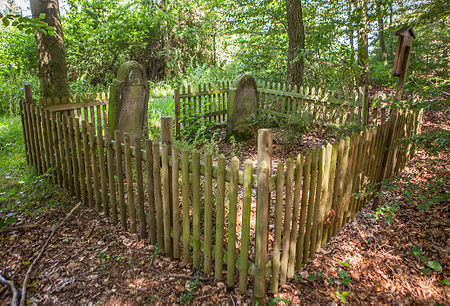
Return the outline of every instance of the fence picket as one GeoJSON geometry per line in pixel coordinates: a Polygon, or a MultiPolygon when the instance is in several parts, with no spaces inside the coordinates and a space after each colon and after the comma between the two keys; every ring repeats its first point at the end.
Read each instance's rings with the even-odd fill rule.
{"type": "Polygon", "coordinates": [[[266,266],[268,255],[268,233],[269,189],[269,166],[266,161],[262,161],[262,163],[258,165],[258,173],[257,177],[258,181],[257,202],[256,219],[256,232],[255,255],[254,292],[255,301],[262,302],[265,297],[266,285],[266,266]]]}
{"type": "Polygon", "coordinates": [[[113,222],[117,222],[118,218],[117,209],[116,190],[115,177],[115,172],[116,174],[114,155],[112,147],[111,132],[109,128],[105,125],[106,142],[105,147],[106,145],[107,159],[108,179],[109,193],[110,195],[109,200],[112,219],[113,222]]]}
{"type": "Polygon", "coordinates": [[[172,147],[172,181],[172,215],[173,221],[172,219],[173,229],[173,258],[180,258],[180,220],[179,213],[180,209],[179,200],[179,169],[178,165],[179,157],[178,148],[172,147]]]}
{"type": "Polygon", "coordinates": [[[124,187],[122,156],[122,150],[121,146],[122,140],[122,133],[118,130],[114,130],[115,149],[115,153],[116,171],[118,182],[117,181],[119,199],[120,221],[123,229],[126,230],[127,228],[127,218],[125,202],[124,187]]]}
{"type": "Polygon", "coordinates": [[[90,127],[89,134],[90,149],[91,157],[92,172],[93,182],[93,189],[95,197],[95,207],[97,211],[98,212],[102,211],[101,210],[100,189],[99,184],[99,174],[98,165],[97,150],[95,132],[95,123],[90,123],[89,126],[90,127]]]}
{"type": "Polygon", "coordinates": [[[299,229],[299,235],[297,240],[296,253],[296,263],[295,268],[300,269],[302,264],[303,264],[305,232],[307,230],[304,228],[310,226],[307,224],[305,224],[307,215],[307,209],[310,180],[311,164],[311,153],[307,152],[305,156],[305,160],[303,166],[303,176],[302,193],[300,214],[299,229]]]}
{"type": "Polygon", "coordinates": [[[292,223],[289,242],[289,254],[288,269],[287,274],[288,278],[292,278],[294,274],[295,267],[296,253],[296,247],[298,231],[299,223],[299,214],[301,195],[301,191],[302,177],[304,157],[302,155],[298,155],[296,162],[295,171],[295,181],[293,202],[292,223]]]}
{"type": "Polygon", "coordinates": [[[311,174],[309,194],[308,203],[307,217],[306,224],[306,230],[304,242],[303,254],[303,258],[302,263],[306,263],[307,260],[312,252],[312,243],[311,245],[312,237],[312,226],[314,210],[315,197],[316,193],[317,181],[317,172],[318,166],[319,152],[320,151],[316,150],[312,152],[311,169],[311,174]]]}
{"type": "Polygon", "coordinates": [[[187,150],[183,150],[182,155],[182,226],[183,228],[182,233],[183,249],[183,253],[182,258],[185,263],[189,263],[190,259],[190,232],[189,209],[190,200],[189,193],[189,153],[187,150]]]}
{"type": "MultiPolygon", "coordinates": [[[[76,149],[75,142],[74,120],[75,121],[73,110],[67,119],[68,121],[68,129],[69,133],[68,136],[70,140],[71,161],[73,173],[72,172],[73,177],[72,182],[73,180],[74,192],[75,196],[78,200],[80,197],[80,183],[78,175],[79,173],[79,168],[76,149]]],[[[50,133],[49,132],[47,128],[46,134],[50,133]]]]}
{"type": "Polygon", "coordinates": [[[164,249],[164,234],[163,211],[162,195],[161,184],[161,177],[160,170],[161,166],[160,153],[160,148],[159,143],[153,143],[152,154],[153,152],[153,170],[154,192],[155,203],[156,221],[156,228],[157,244],[160,249],[164,249]]]}
{"type": "Polygon", "coordinates": [[[237,157],[233,157],[231,161],[231,165],[230,194],[229,202],[228,221],[228,228],[227,261],[227,282],[228,286],[234,286],[235,277],[236,237],[236,229],[237,207],[238,178],[239,174],[239,160],[237,157]]]}
{"type": "Polygon", "coordinates": [[[215,279],[219,280],[223,280],[223,256],[224,252],[223,248],[224,234],[224,214],[225,186],[225,155],[220,155],[218,159],[218,172],[217,187],[216,220],[216,230],[215,253],[215,279]]]}
{"type": "Polygon", "coordinates": [[[278,292],[279,284],[279,275],[281,263],[280,260],[281,243],[282,227],[282,215],[283,199],[284,177],[284,162],[279,162],[277,166],[276,187],[275,214],[274,233],[273,254],[272,259],[273,257],[272,274],[271,293],[275,293],[278,292]]]}
{"type": "Polygon", "coordinates": [[[290,236],[292,217],[292,204],[293,192],[294,170],[294,162],[292,158],[288,158],[286,165],[286,172],[285,195],[285,206],[284,217],[283,236],[282,240],[281,263],[280,278],[279,283],[281,286],[285,284],[288,271],[289,250],[290,244],[290,236]]]}
{"type": "Polygon", "coordinates": [[[147,239],[147,226],[145,210],[144,203],[144,193],[143,170],[143,164],[142,157],[141,142],[139,137],[135,136],[133,141],[135,149],[136,173],[136,181],[137,199],[138,205],[139,231],[141,239],[147,239]]]}
{"type": "MultiPolygon", "coordinates": [[[[239,268],[239,287],[240,291],[244,293],[247,292],[248,280],[248,270],[249,262],[248,264],[250,241],[250,230],[251,208],[252,180],[253,164],[251,160],[247,160],[244,162],[243,185],[242,215],[241,240],[241,244],[239,268]]],[[[282,199],[278,202],[282,203],[282,199]]]]}
{"type": "Polygon", "coordinates": [[[169,149],[167,144],[163,144],[161,157],[162,157],[161,177],[162,191],[162,215],[164,234],[164,250],[165,254],[172,256],[172,251],[171,228],[171,217],[170,215],[171,211],[170,204],[171,204],[170,200],[171,192],[170,188],[169,161],[169,149]]]}
{"type": "Polygon", "coordinates": [[[157,240],[156,237],[156,213],[155,202],[154,189],[153,166],[153,145],[151,139],[145,139],[146,155],[146,163],[147,185],[147,194],[149,210],[149,216],[150,244],[155,245],[157,240]]]}
{"type": "Polygon", "coordinates": [[[99,162],[100,177],[101,189],[102,192],[101,197],[101,202],[105,216],[109,217],[110,210],[109,208],[107,180],[106,169],[105,148],[104,142],[102,125],[100,123],[97,127],[98,152],[99,162]]]}
{"type": "Polygon", "coordinates": [[[212,191],[212,156],[209,152],[205,157],[205,174],[204,181],[205,179],[204,202],[205,211],[204,226],[204,271],[207,275],[211,273],[211,257],[212,245],[211,247],[212,239],[212,191]]]}

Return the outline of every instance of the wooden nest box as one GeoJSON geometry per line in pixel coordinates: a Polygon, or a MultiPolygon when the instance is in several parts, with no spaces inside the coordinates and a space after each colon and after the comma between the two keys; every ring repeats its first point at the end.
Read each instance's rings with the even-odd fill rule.
{"type": "Polygon", "coordinates": [[[409,56],[412,44],[412,40],[416,38],[416,36],[411,26],[404,26],[394,33],[398,36],[398,41],[396,53],[394,61],[394,65],[392,75],[393,76],[399,77],[405,72],[404,69],[407,69],[407,63],[409,56]]]}

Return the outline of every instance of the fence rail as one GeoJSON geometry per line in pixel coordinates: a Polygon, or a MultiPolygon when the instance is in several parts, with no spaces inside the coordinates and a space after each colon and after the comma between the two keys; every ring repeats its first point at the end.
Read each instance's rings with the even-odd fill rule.
{"type": "MultiPolygon", "coordinates": [[[[374,104],[369,101],[368,87],[358,88],[348,92],[319,89],[312,87],[297,87],[279,83],[257,82],[258,98],[258,112],[277,118],[292,120],[306,119],[317,124],[326,125],[343,125],[351,122],[361,125],[371,125],[385,122],[389,117],[390,109],[387,104],[378,103],[374,104]]],[[[174,91],[175,105],[175,133],[177,138],[181,138],[181,129],[190,127],[200,120],[210,123],[223,124],[227,119],[227,105],[230,86],[229,82],[201,84],[195,86],[185,86],[174,91]]],[[[381,95],[376,94],[373,101],[380,99],[381,95]]]]}
{"type": "MultiPolygon", "coordinates": [[[[179,258],[219,280],[225,279],[229,286],[239,285],[240,292],[247,292],[249,276],[253,278],[254,299],[264,299],[267,282],[270,277],[270,291],[275,292],[349,221],[370,200],[370,196],[353,197],[368,184],[373,184],[395,175],[404,167],[413,153],[411,147],[403,147],[395,140],[420,133],[422,111],[392,111],[387,120],[337,142],[277,164],[273,176],[271,155],[258,156],[257,175],[252,174],[254,166],[251,160],[244,161],[243,171],[239,170],[239,161],[235,156],[227,169],[225,157],[208,154],[202,157],[198,151],[181,150],[171,143],[171,118],[162,118],[162,143],[132,137],[117,130],[112,133],[108,128],[104,100],[90,104],[53,107],[37,105],[27,90],[26,102],[20,104],[27,159],[40,173],[50,172],[53,181],[94,209],[121,224],[123,228],[160,247],[170,257],[179,258]]],[[[258,152],[270,152],[263,147],[271,146],[271,132],[262,129],[258,152]]]]}

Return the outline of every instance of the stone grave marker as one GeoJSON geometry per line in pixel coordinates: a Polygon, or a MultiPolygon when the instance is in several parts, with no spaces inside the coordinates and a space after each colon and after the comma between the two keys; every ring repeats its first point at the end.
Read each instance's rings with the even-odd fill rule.
{"type": "Polygon", "coordinates": [[[143,66],[134,61],[128,61],[121,65],[118,71],[117,78],[113,80],[110,89],[110,93],[108,117],[108,125],[111,131],[118,129],[133,136],[137,136],[142,137],[143,133],[147,128],[147,113],[149,94],[149,86],[143,66]]]}
{"type": "Polygon", "coordinates": [[[258,95],[256,82],[254,78],[245,74],[240,74],[233,82],[229,90],[227,116],[227,137],[233,136],[240,139],[251,137],[254,131],[253,127],[248,123],[248,119],[252,116],[256,116],[258,95]]]}

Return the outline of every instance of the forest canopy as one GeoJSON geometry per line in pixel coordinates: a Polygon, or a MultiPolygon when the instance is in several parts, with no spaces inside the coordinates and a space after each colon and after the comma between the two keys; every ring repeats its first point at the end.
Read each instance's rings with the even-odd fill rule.
{"type": "MultiPolygon", "coordinates": [[[[154,82],[162,82],[172,88],[183,82],[197,83],[216,80],[231,79],[237,74],[245,72],[265,81],[284,82],[288,79],[288,66],[299,61],[304,62],[303,85],[331,88],[357,86],[363,68],[359,64],[359,48],[367,48],[368,58],[369,84],[393,87],[396,81],[391,75],[392,63],[397,42],[394,32],[406,24],[411,25],[417,34],[412,50],[410,74],[407,85],[410,89],[420,88],[430,95],[447,86],[449,27],[449,5],[447,1],[436,0],[414,1],[392,0],[362,0],[260,1],[236,0],[214,1],[171,1],[167,0],[143,1],[96,0],[91,1],[69,0],[63,2],[61,15],[69,79],[72,93],[92,92],[106,89],[115,75],[120,64],[127,60],[134,60],[144,65],[149,79],[154,82]],[[304,28],[303,47],[289,47],[287,3],[301,4],[302,12],[301,20],[304,28]],[[362,30],[367,32],[367,46],[359,45],[359,34],[362,30]]],[[[24,83],[32,83],[34,92],[38,93],[36,44],[34,34],[6,23],[3,16],[0,34],[0,84],[2,112],[17,112],[17,102],[22,96],[20,89],[24,83]]],[[[13,15],[27,17],[23,10],[12,1],[6,1],[1,9],[2,16],[13,15]]]]}

